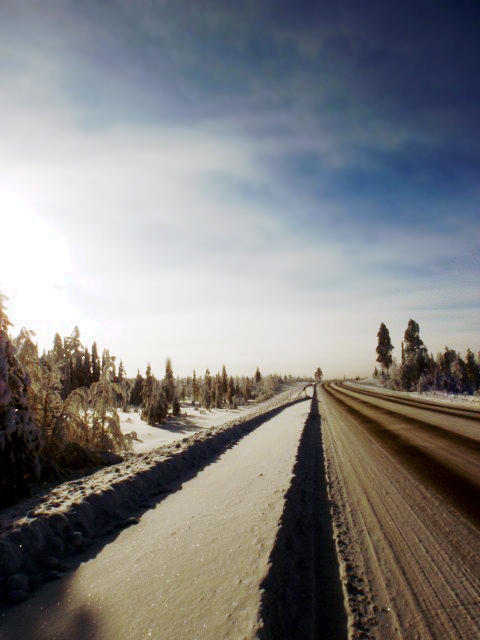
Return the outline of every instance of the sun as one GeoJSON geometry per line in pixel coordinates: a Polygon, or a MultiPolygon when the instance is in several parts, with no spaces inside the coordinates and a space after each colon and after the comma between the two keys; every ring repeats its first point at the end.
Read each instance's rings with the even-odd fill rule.
{"type": "Polygon", "coordinates": [[[1,232],[0,257],[0,288],[11,300],[9,307],[13,305],[20,314],[22,322],[39,317],[45,317],[48,308],[48,315],[54,316],[61,312],[63,302],[61,292],[72,267],[69,247],[67,241],[40,215],[33,209],[27,205],[25,199],[16,191],[6,188],[0,188],[0,228],[1,232]]]}

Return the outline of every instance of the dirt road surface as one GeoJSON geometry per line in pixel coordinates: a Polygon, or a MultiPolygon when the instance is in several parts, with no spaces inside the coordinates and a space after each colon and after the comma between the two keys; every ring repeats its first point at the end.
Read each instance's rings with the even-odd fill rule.
{"type": "Polygon", "coordinates": [[[324,385],[319,395],[326,460],[343,581],[346,587],[351,638],[406,639],[478,639],[480,634],[480,415],[478,411],[439,406],[434,403],[414,401],[349,385],[324,385]]]}
{"type": "Polygon", "coordinates": [[[117,537],[89,550],[76,570],[56,582],[45,584],[27,601],[7,611],[0,621],[0,640],[117,640],[158,639],[178,640],[240,638],[292,638],[291,629],[297,629],[299,638],[313,638],[320,624],[333,629],[331,637],[346,637],[346,621],[331,530],[320,531],[320,518],[329,519],[323,468],[315,465],[321,460],[319,418],[315,403],[307,398],[291,405],[244,437],[234,446],[143,515],[138,524],[122,531],[117,537]],[[319,483],[324,485],[323,508],[310,509],[314,498],[309,495],[319,483]],[[322,588],[316,571],[323,562],[327,568],[323,574],[326,597],[322,599],[314,590],[322,588]],[[325,535],[326,545],[318,550],[313,532],[325,535]],[[331,575],[336,568],[336,588],[332,588],[331,575]],[[315,614],[323,609],[324,622],[315,614]]]}

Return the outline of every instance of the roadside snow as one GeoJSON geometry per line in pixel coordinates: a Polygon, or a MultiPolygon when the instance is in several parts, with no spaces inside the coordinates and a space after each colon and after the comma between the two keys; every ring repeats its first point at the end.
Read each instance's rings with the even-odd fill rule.
{"type": "Polygon", "coordinates": [[[244,435],[252,431],[268,416],[276,415],[280,409],[302,395],[303,384],[295,384],[267,402],[238,411],[214,411],[196,416],[183,416],[168,422],[161,427],[150,427],[141,421],[138,414],[125,414],[121,421],[125,432],[137,431],[137,451],[126,455],[122,463],[107,467],[78,479],[47,487],[33,497],[0,513],[0,602],[13,604],[26,600],[38,584],[60,577],[69,567],[65,563],[74,553],[90,546],[95,538],[114,532],[138,521],[137,515],[151,507],[160,494],[167,493],[188,473],[195,473],[230,447],[244,435]]]}
{"type": "Polygon", "coordinates": [[[127,434],[134,432],[137,436],[133,440],[133,449],[135,453],[142,453],[150,451],[196,433],[204,431],[214,427],[223,425],[228,422],[254,414],[258,409],[259,405],[250,404],[240,406],[236,409],[215,409],[207,410],[194,407],[189,403],[182,403],[180,415],[176,417],[169,415],[165,422],[158,426],[150,426],[142,419],[138,410],[127,411],[119,411],[122,433],[127,434]]]}

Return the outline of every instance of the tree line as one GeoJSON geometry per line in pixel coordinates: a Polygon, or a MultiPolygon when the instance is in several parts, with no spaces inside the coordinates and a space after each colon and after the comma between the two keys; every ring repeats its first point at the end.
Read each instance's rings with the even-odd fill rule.
{"type": "Polygon", "coordinates": [[[401,344],[401,359],[399,364],[394,360],[392,352],[394,348],[391,342],[389,330],[382,322],[377,335],[378,340],[376,351],[377,356],[376,360],[380,365],[380,371],[376,366],[373,375],[381,380],[385,385],[398,390],[426,392],[424,391],[441,391],[451,393],[474,394],[479,392],[480,386],[480,352],[477,356],[468,348],[464,359],[456,350],[445,347],[444,352],[439,353],[434,357],[433,353],[429,353],[427,348],[420,336],[420,328],[416,321],[410,319],[404,334],[404,338],[401,344]]]}

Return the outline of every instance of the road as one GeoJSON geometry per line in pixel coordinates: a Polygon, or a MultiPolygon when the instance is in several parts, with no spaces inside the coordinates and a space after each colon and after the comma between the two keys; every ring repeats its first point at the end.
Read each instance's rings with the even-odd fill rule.
{"type": "Polygon", "coordinates": [[[287,407],[244,437],[235,445],[144,514],[138,523],[87,552],[77,568],[58,581],[45,584],[27,601],[6,612],[0,620],[0,640],[132,640],[152,638],[159,640],[215,640],[227,638],[292,638],[291,630],[296,629],[302,638],[317,637],[317,629],[335,629],[329,637],[346,638],[346,620],[331,527],[320,530],[319,518],[329,522],[328,504],[322,466],[316,467],[321,449],[318,443],[320,434],[317,404],[307,397],[287,407]],[[322,482],[325,495],[313,511],[310,495],[322,482]],[[316,545],[313,532],[324,534],[326,545],[316,545]],[[323,582],[314,573],[324,565],[323,582]],[[324,588],[325,597],[315,593],[324,588]]]}
{"type": "Polygon", "coordinates": [[[478,411],[450,407],[387,394],[355,385],[332,384],[323,386],[319,394],[326,462],[342,576],[347,588],[350,633],[353,638],[369,637],[382,639],[479,638],[480,633],[480,415],[478,411]]]}

